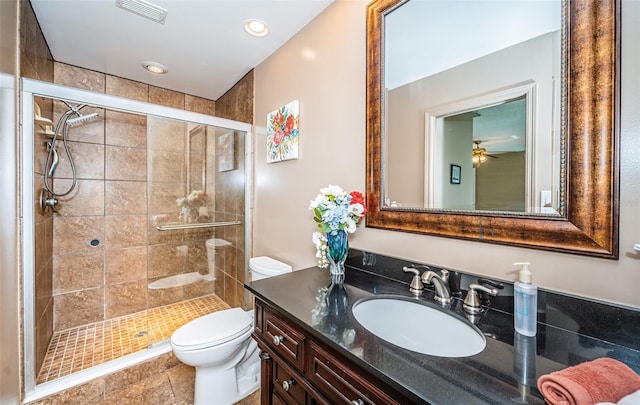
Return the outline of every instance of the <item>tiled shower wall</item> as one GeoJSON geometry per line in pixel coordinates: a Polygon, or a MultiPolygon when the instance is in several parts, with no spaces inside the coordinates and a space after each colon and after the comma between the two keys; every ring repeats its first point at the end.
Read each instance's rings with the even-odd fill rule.
{"type": "MultiPolygon", "coordinates": [[[[55,228],[52,214],[42,215],[36,213],[36,337],[37,364],[39,368],[54,327],[54,290],[58,305],[56,324],[58,328],[102,317],[111,317],[142,307],[142,273],[146,265],[142,234],[149,231],[140,225],[144,215],[140,202],[147,198],[129,199],[131,195],[148,192],[154,188],[141,185],[148,179],[135,176],[153,176],[148,170],[126,172],[146,160],[140,117],[99,110],[101,120],[78,127],[84,132],[75,144],[75,155],[91,164],[83,166],[85,178],[74,194],[79,197],[62,204],[55,228]],[[73,248],[67,232],[71,229],[82,233],[96,225],[105,227],[104,238],[97,249],[86,248],[86,243],[79,244],[79,249],[73,248]],[[102,286],[98,281],[101,261],[104,269],[102,286]],[[127,131],[115,130],[118,125],[127,125],[127,131]],[[100,170],[109,180],[99,178],[100,170]],[[101,126],[107,130],[102,134],[97,129],[101,126]],[[54,260],[54,243],[58,254],[54,260]],[[107,241],[109,249],[103,250],[107,241]],[[107,305],[116,302],[123,305],[107,305]]],[[[21,0],[20,50],[21,76],[83,89],[214,115],[217,105],[221,106],[221,117],[252,123],[253,119],[253,70],[216,102],[60,63],[54,62],[28,0],[21,0]]],[[[243,306],[244,258],[244,238],[231,228],[218,228],[214,237],[231,241],[233,245],[218,249],[216,293],[232,306],[243,306]]],[[[242,170],[216,173],[219,190],[211,204],[217,221],[230,220],[244,216],[242,170]]],[[[46,156],[45,137],[36,134],[36,189],[40,190],[42,170],[46,156]]],[[[53,102],[38,99],[43,116],[56,119],[63,110],[57,104],[55,116],[53,102]]],[[[236,136],[236,168],[244,168],[244,140],[236,136]]],[[[157,297],[156,305],[178,299],[174,297],[157,297]]],[[[194,232],[185,239],[204,238],[212,236],[194,232]]],[[[149,251],[153,249],[153,236],[149,234],[149,251]]],[[[66,180],[59,180],[57,187],[63,186],[66,180]]],[[[206,254],[201,248],[198,255],[206,254]]]]}
{"type": "MultiPolygon", "coordinates": [[[[35,210],[35,233],[37,244],[35,248],[35,283],[36,299],[34,312],[36,333],[36,366],[38,370],[42,363],[50,340],[53,333],[53,298],[52,289],[53,267],[53,213],[41,215],[39,210],[35,210]]],[[[48,82],[53,81],[54,62],[30,4],[27,0],[21,0],[20,5],[21,10],[20,27],[20,66],[21,76],[48,82]]],[[[45,156],[45,149],[38,149],[35,158],[35,186],[38,191],[42,185],[42,169],[45,156]]],[[[49,119],[53,119],[53,102],[38,98],[37,102],[41,108],[41,116],[49,119]]],[[[42,145],[46,139],[42,133],[35,133],[35,141],[37,145],[42,145]]]]}

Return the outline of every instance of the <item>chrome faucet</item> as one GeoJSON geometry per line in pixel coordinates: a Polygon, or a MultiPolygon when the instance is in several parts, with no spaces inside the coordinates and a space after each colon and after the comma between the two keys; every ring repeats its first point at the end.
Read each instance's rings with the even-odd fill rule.
{"type": "Polygon", "coordinates": [[[451,297],[448,284],[449,272],[448,270],[442,269],[440,275],[430,270],[423,273],[422,278],[422,282],[426,284],[433,284],[435,291],[435,300],[440,303],[445,305],[451,303],[451,297]]]}

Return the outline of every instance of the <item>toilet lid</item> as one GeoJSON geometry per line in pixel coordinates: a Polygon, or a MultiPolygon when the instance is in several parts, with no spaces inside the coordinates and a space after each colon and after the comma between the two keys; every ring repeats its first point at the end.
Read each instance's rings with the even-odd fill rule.
{"type": "Polygon", "coordinates": [[[252,328],[253,320],[251,315],[240,308],[233,308],[226,310],[218,311],[198,318],[184,325],[175,331],[171,338],[171,343],[176,346],[186,347],[191,350],[207,347],[224,343],[238,337],[252,328]]]}

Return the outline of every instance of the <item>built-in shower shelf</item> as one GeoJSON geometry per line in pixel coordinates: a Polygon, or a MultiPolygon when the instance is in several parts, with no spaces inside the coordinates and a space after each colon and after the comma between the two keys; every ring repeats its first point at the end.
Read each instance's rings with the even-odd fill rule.
{"type": "Polygon", "coordinates": [[[174,224],[158,226],[155,228],[159,231],[182,230],[189,229],[193,229],[214,227],[231,226],[235,225],[239,225],[242,223],[239,221],[230,221],[228,222],[222,222],[204,223],[182,224],[174,224]]]}

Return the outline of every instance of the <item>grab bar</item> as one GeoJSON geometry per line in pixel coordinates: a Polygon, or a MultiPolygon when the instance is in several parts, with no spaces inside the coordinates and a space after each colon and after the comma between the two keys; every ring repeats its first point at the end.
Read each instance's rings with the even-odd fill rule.
{"type": "Polygon", "coordinates": [[[168,225],[158,226],[155,228],[159,231],[179,230],[188,229],[192,229],[203,228],[216,227],[236,225],[240,225],[242,223],[239,221],[231,221],[229,222],[202,223],[186,224],[182,224],[168,225]]]}

